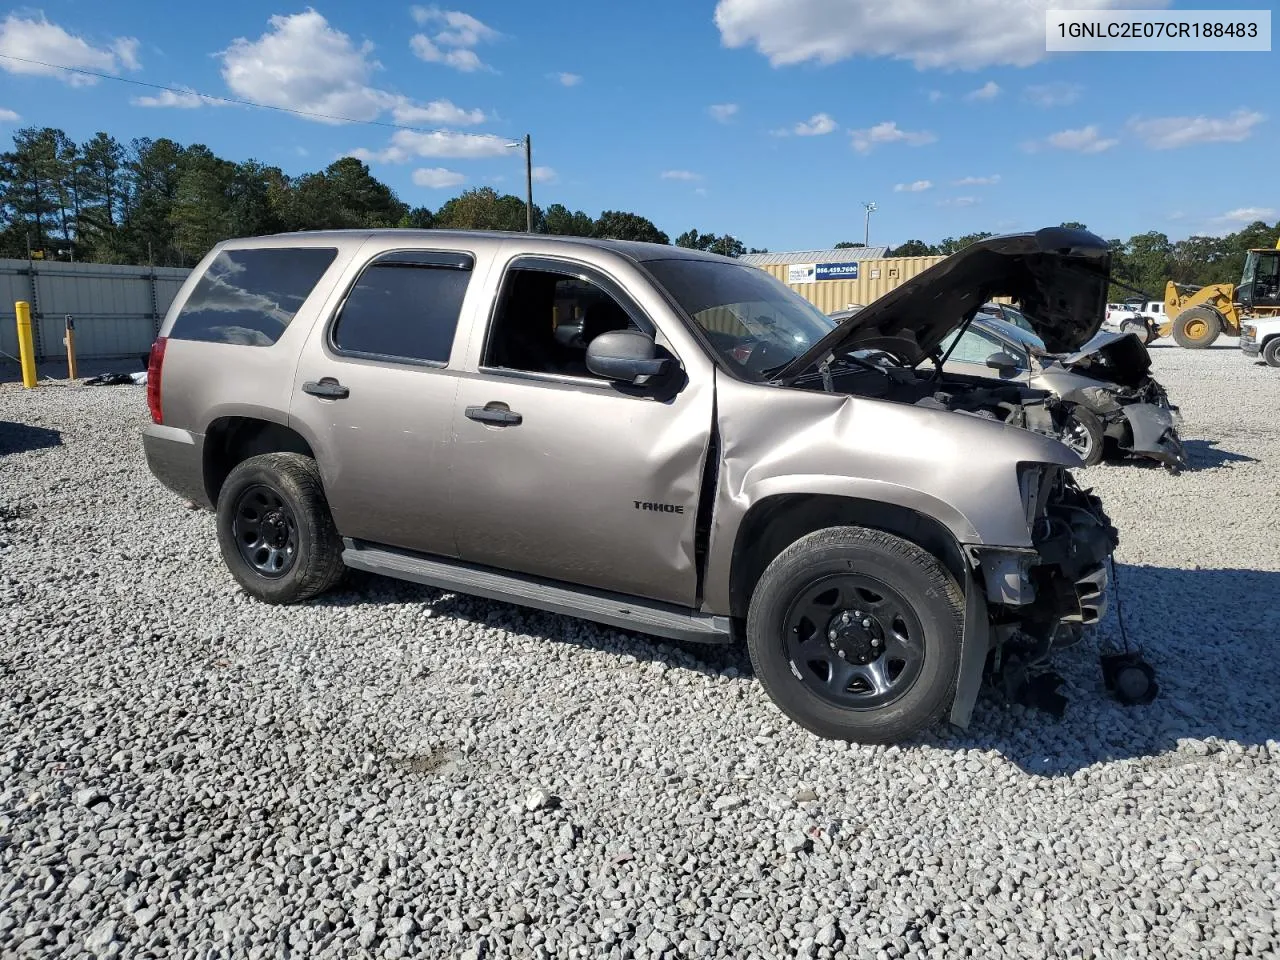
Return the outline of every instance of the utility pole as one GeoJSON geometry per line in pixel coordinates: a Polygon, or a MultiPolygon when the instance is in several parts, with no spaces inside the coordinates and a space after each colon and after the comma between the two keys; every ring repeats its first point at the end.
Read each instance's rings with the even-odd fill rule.
{"type": "Polygon", "coordinates": [[[524,148],[526,156],[526,232],[533,233],[533,204],[531,140],[530,134],[526,134],[524,140],[524,148]]]}
{"type": "Polygon", "coordinates": [[[533,230],[532,156],[531,151],[531,137],[527,133],[522,141],[509,142],[506,146],[510,148],[522,148],[525,154],[526,162],[526,231],[532,234],[533,230]]]}
{"type": "Polygon", "coordinates": [[[877,210],[877,206],[875,202],[864,202],[863,205],[865,209],[864,236],[864,247],[869,247],[869,225],[871,214],[877,210]]]}

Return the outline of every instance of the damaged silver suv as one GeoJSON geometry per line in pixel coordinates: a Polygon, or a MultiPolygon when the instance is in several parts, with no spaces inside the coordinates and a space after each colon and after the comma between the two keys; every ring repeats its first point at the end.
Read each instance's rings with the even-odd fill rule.
{"type": "Polygon", "coordinates": [[[728,643],[744,636],[758,679],[786,715],[822,736],[869,742],[899,741],[944,718],[966,726],[985,675],[1010,682],[1101,618],[1115,533],[1097,499],[1077,486],[1068,471],[1082,461],[1060,442],[1004,421],[992,389],[1016,393],[1021,416],[1043,398],[1028,388],[915,368],[993,296],[1017,297],[1052,350],[1070,350],[1090,338],[1102,323],[1111,257],[1106,242],[1086,232],[1050,229],[983,241],[907,283],[895,307],[868,309],[865,322],[841,327],[764,272],[721,257],[669,246],[525,235],[398,231],[306,233],[225,242],[208,255],[178,293],[151,353],[144,448],[153,473],[173,491],[215,510],[219,546],[231,573],[249,594],[272,604],[306,600],[332,587],[350,567],[681,640],[728,643]],[[859,355],[869,347],[896,361],[871,363],[859,355]]]}

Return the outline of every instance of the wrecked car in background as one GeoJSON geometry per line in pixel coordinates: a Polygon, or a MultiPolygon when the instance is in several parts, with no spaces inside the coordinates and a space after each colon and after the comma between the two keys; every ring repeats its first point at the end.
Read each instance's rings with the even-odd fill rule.
{"type": "MultiPolygon", "coordinates": [[[[1181,417],[1162,386],[1150,375],[1151,359],[1139,336],[1101,332],[1106,302],[1080,310],[1073,318],[1059,316],[1039,321],[1033,311],[1047,309],[1050,299],[1031,290],[1025,300],[1015,291],[1026,288],[1030,279],[1000,274],[1002,268],[979,243],[949,258],[869,305],[830,314],[846,333],[850,361],[884,369],[889,381],[924,393],[913,402],[991,418],[1059,439],[1090,465],[1100,462],[1109,446],[1123,456],[1154,459],[1175,472],[1186,466],[1185,452],[1177,429],[1181,417]],[[1022,308],[985,299],[984,295],[1018,298],[1022,308]]],[[[1069,290],[1069,276],[1056,280],[1069,290]]]]}
{"type": "Polygon", "coordinates": [[[1151,358],[1137,334],[1100,333],[1072,353],[1049,354],[1040,338],[1012,324],[980,315],[965,330],[952,333],[941,343],[947,371],[1020,383],[1049,393],[1061,403],[1054,433],[1089,465],[1099,463],[1109,442],[1123,455],[1156,460],[1174,472],[1186,466],[1185,452],[1177,429],[1181,417],[1161,384],[1150,375],[1151,358]]]}

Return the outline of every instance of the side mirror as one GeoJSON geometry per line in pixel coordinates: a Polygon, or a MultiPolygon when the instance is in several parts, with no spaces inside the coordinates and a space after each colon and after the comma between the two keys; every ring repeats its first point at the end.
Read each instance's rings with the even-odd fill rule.
{"type": "Polygon", "coordinates": [[[636,384],[667,373],[671,360],[657,356],[657,346],[652,337],[635,330],[620,330],[603,333],[592,339],[587,348],[585,361],[588,371],[597,376],[616,381],[636,384]]]}
{"type": "Polygon", "coordinates": [[[1019,360],[1013,355],[1003,350],[989,355],[985,362],[988,367],[995,369],[1003,373],[1007,371],[1016,371],[1020,368],[1019,360]]]}

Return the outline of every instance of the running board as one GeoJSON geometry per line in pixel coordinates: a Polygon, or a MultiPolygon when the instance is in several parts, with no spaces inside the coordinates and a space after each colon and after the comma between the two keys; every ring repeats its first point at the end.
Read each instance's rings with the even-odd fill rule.
{"type": "Polygon", "coordinates": [[[675,640],[719,644],[733,642],[730,618],[704,614],[674,605],[558,583],[520,574],[506,573],[457,561],[444,560],[345,538],[342,559],[348,567],[464,594],[525,606],[675,640]]]}

